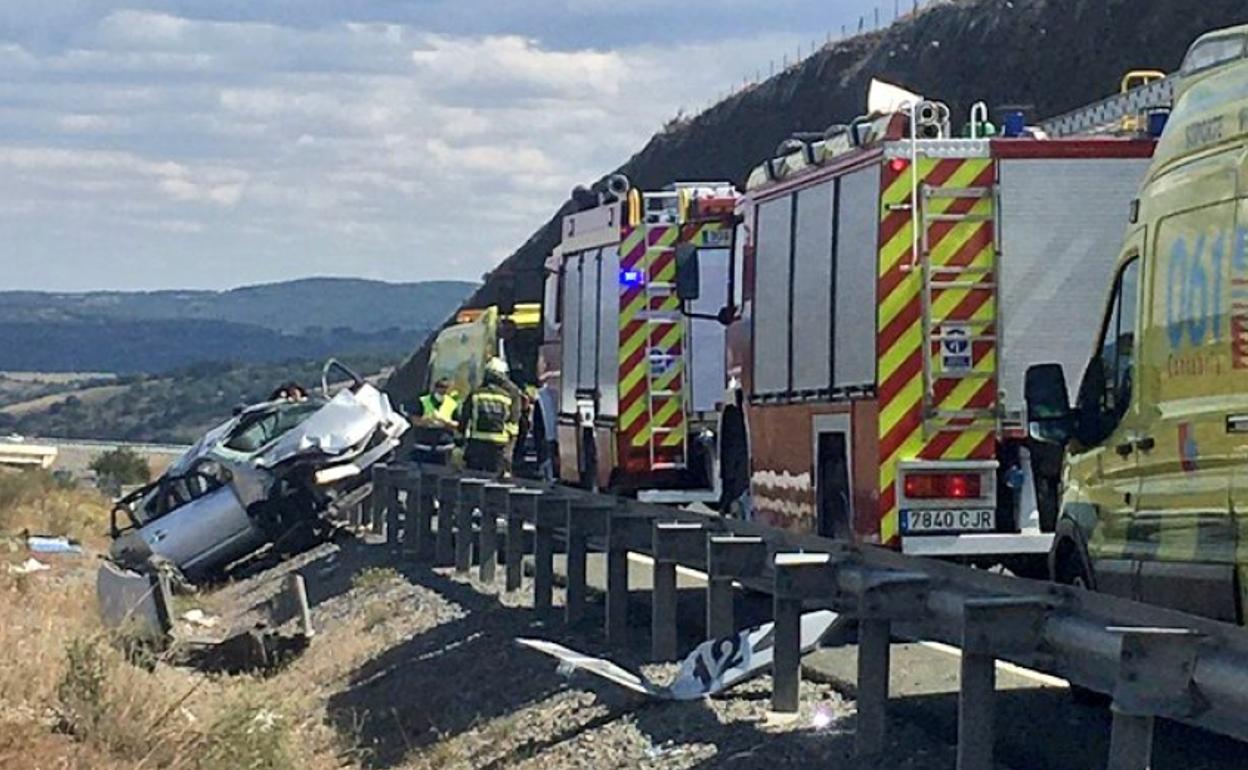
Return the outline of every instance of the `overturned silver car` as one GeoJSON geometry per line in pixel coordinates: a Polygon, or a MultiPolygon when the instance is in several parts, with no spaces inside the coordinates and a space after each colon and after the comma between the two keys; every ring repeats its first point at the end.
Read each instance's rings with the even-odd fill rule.
{"type": "Polygon", "coordinates": [[[155,481],[121,498],[114,507],[111,528],[113,542],[109,556],[120,565],[143,569],[157,563],[173,565],[192,582],[208,577],[266,544],[323,537],[331,528],[327,514],[345,497],[368,480],[368,468],[393,452],[409,422],[391,407],[388,396],[333,359],[325,364],[321,394],[306,394],[297,388],[242,410],[204,436],[155,481]],[[328,375],[332,368],[347,373],[352,382],[331,396],[328,375]]]}

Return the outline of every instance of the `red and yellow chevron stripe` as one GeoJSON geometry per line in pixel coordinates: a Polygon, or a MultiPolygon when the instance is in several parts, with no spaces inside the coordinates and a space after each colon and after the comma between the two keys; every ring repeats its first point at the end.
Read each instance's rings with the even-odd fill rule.
{"type": "MultiPolygon", "coordinates": [[[[901,171],[884,164],[880,233],[878,308],[879,458],[880,540],[887,544],[898,537],[898,509],[895,483],[899,461],[910,459],[988,459],[995,455],[995,432],[971,421],[947,420],[939,424],[924,414],[923,344],[931,345],[931,403],[933,410],[988,409],[997,402],[996,343],[982,340],[970,344],[971,368],[982,377],[954,377],[940,369],[940,343],[923,340],[921,269],[910,269],[913,257],[912,174],[917,173],[920,188],[990,188],[996,180],[992,158],[935,159],[919,158],[917,168],[908,164],[901,171]]],[[[951,280],[974,282],[984,286],[933,289],[930,313],[932,327],[955,323],[971,334],[995,334],[996,310],[992,285],[996,263],[993,227],[993,197],[924,197],[929,224],[926,235],[930,267],[976,268],[978,272],[944,275],[951,280]],[[988,219],[930,221],[933,215],[982,215],[988,219]]]]}
{"type": "Polygon", "coordinates": [[[656,459],[667,454],[683,454],[684,430],[683,387],[684,359],[684,324],[678,320],[680,305],[674,291],[647,293],[647,285],[654,283],[675,285],[675,244],[681,229],[675,225],[626,226],[620,248],[621,272],[638,276],[639,280],[622,281],[620,292],[619,390],[620,394],[618,447],[622,465],[632,471],[646,470],[650,456],[648,447],[654,427],[676,429],[665,433],[656,447],[656,459]],[[673,320],[663,320],[652,315],[675,314],[673,320]]]}

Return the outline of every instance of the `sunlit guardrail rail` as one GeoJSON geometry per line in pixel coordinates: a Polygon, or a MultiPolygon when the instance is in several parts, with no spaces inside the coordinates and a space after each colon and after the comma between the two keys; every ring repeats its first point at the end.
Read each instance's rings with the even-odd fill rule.
{"type": "Polygon", "coordinates": [[[1142,770],[1150,765],[1154,718],[1169,718],[1248,741],[1248,629],[1077,589],[765,527],[751,523],[563,488],[543,488],[521,482],[505,484],[435,468],[391,464],[374,466],[374,490],[364,518],[385,531],[396,556],[469,570],[477,551],[482,580],[492,581],[501,538],[506,591],[521,587],[521,559],[534,560],[534,611],[552,614],[554,541],[565,543],[568,594],[562,612],[569,623],[582,619],[586,602],[586,555],[592,549],[607,554],[605,633],[612,643],[625,639],[628,595],[627,553],[640,552],[654,559],[651,648],[656,659],[676,657],[676,565],[707,572],[707,629],[712,638],[734,633],[732,583],[738,581],[773,594],[775,628],[772,709],[779,712],[796,711],[800,684],[799,620],[804,607],[830,606],[858,625],[857,750],[867,756],[885,747],[891,640],[896,637],[936,640],[962,648],[958,746],[959,770],[991,769],[996,660],[1005,660],[1058,676],[1113,698],[1113,724],[1109,760],[1110,770],[1142,770]]]}

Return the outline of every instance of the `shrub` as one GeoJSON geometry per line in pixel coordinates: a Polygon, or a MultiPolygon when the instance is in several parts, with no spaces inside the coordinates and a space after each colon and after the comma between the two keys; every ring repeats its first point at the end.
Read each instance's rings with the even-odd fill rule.
{"type": "Polygon", "coordinates": [[[392,567],[368,567],[356,573],[352,578],[352,589],[366,591],[400,579],[400,574],[392,567]]]}
{"type": "Polygon", "coordinates": [[[151,472],[147,460],[125,446],[96,455],[88,467],[96,473],[102,487],[107,488],[115,492],[125,485],[145,484],[151,480],[151,472]]]}

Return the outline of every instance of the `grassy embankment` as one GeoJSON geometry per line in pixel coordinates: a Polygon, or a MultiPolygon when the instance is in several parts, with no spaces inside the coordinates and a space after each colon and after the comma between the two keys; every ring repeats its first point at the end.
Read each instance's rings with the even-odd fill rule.
{"type": "Polygon", "coordinates": [[[130,660],[99,623],[95,595],[95,556],[104,546],[109,503],[94,490],[64,486],[43,472],[0,473],[0,671],[0,769],[75,768],[98,770],[173,768],[180,770],[274,770],[354,766],[357,752],[324,722],[324,686],[311,685],[339,679],[370,652],[356,645],[324,645],[271,678],[212,677],[166,664],[162,659],[130,660]],[[15,574],[10,568],[29,559],[23,532],[63,535],[82,541],[88,552],[85,556],[35,556],[52,568],[31,574],[15,574]]]}

